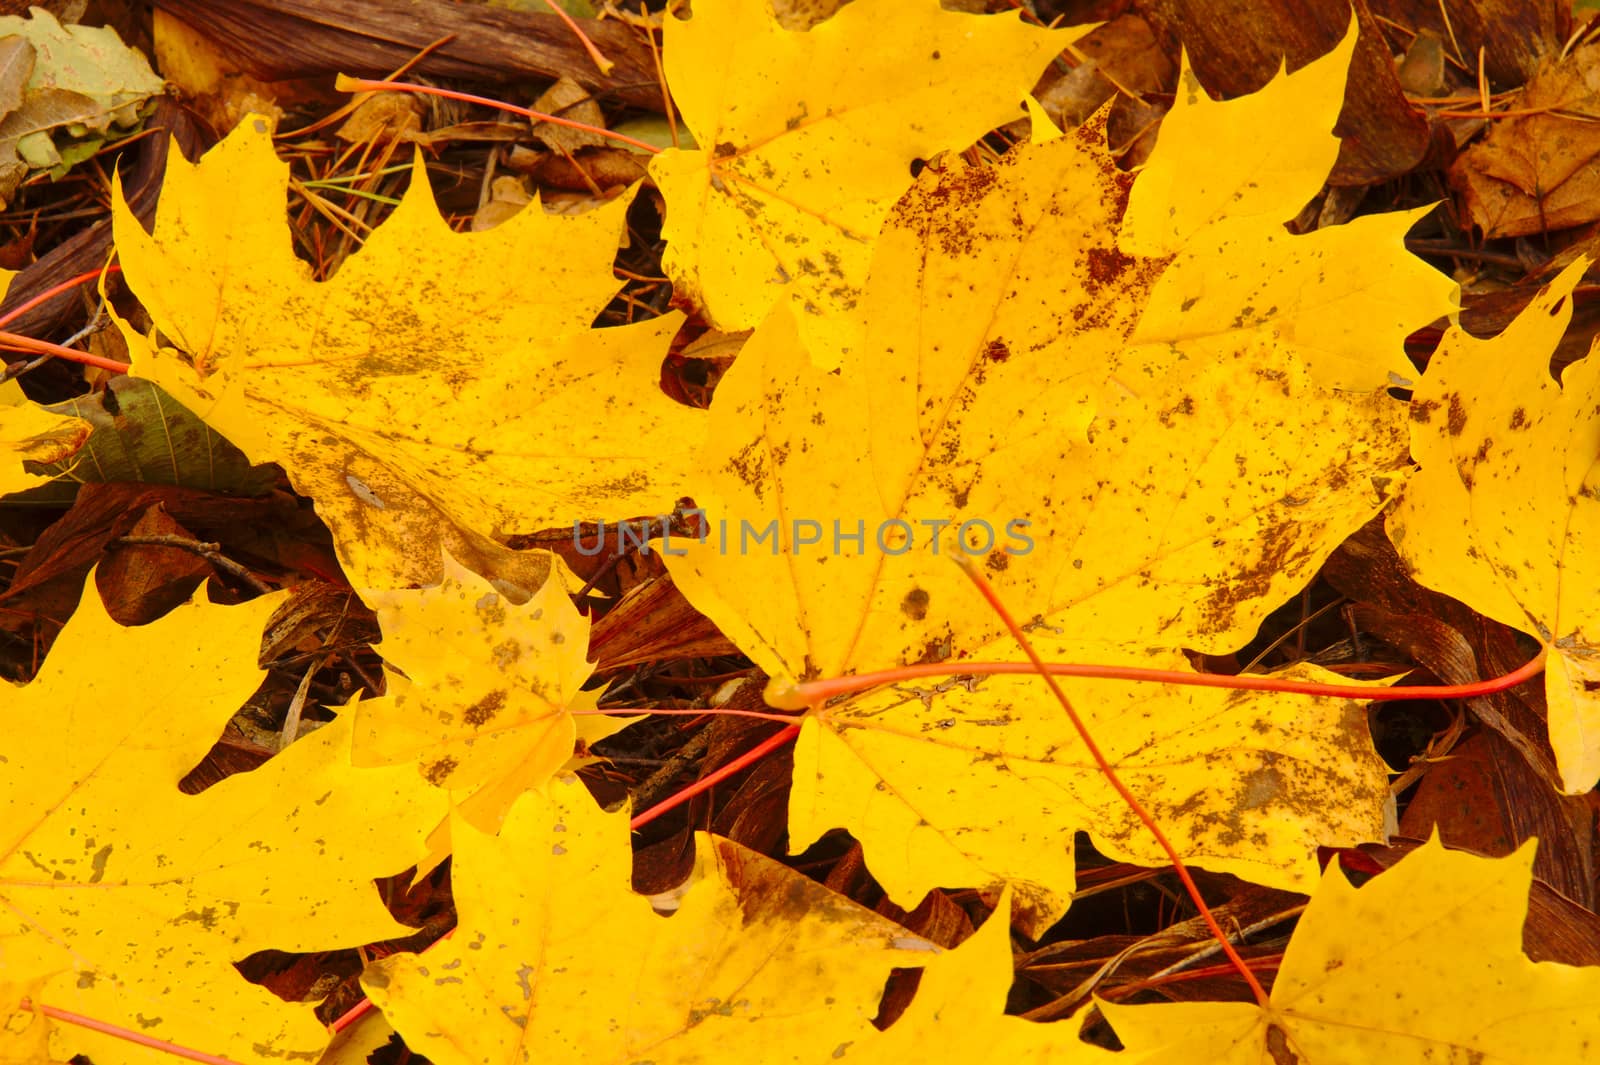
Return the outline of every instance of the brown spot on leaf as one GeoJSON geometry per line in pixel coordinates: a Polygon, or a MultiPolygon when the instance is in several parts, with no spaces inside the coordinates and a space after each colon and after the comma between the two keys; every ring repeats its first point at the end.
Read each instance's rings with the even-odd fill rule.
{"type": "Polygon", "coordinates": [[[1236,613],[1243,607],[1256,603],[1270,592],[1276,575],[1286,571],[1299,573],[1311,553],[1299,532],[1297,520],[1290,518],[1264,532],[1256,546],[1259,553],[1256,559],[1236,572],[1232,580],[1220,582],[1200,605],[1204,630],[1210,632],[1222,632],[1233,626],[1236,613]]]}
{"type": "Polygon", "coordinates": [[[1191,396],[1185,396],[1173,406],[1161,412],[1158,416],[1159,420],[1163,426],[1172,427],[1176,415],[1192,415],[1197,408],[1191,396]]]}
{"type": "Polygon", "coordinates": [[[1086,255],[1087,275],[1085,279],[1086,288],[1092,293],[1103,287],[1115,284],[1125,273],[1136,265],[1136,261],[1113,248],[1089,248],[1086,255]]]}
{"type": "Polygon", "coordinates": [[[1449,397],[1447,431],[1452,437],[1459,436],[1464,430],[1467,419],[1467,414],[1465,406],[1459,394],[1453,394],[1449,397]]]}
{"type": "Polygon", "coordinates": [[[435,786],[442,786],[459,763],[454,758],[447,756],[422,767],[422,776],[431,784],[435,786]]]}
{"type": "Polygon", "coordinates": [[[1274,1024],[1268,1026],[1266,1043],[1268,1052],[1275,1065],[1298,1065],[1299,1058],[1290,1047],[1287,1035],[1281,1028],[1274,1024]]]}
{"type": "Polygon", "coordinates": [[[1424,424],[1429,422],[1433,413],[1441,405],[1436,401],[1429,400],[1425,401],[1413,401],[1410,408],[1410,417],[1412,421],[1424,424]]]}
{"type": "Polygon", "coordinates": [[[1003,339],[993,339],[986,345],[983,353],[984,357],[990,361],[997,362],[1005,362],[1010,356],[1010,349],[1003,339]]]}
{"type": "Polygon", "coordinates": [[[1530,425],[1525,408],[1518,406],[1513,411],[1509,423],[1509,428],[1513,430],[1524,430],[1530,425]]]}
{"type": "Polygon", "coordinates": [[[1244,778],[1239,800],[1240,809],[1261,809],[1281,799],[1285,795],[1286,785],[1283,776],[1277,769],[1271,766],[1266,766],[1248,773],[1244,778]]]}
{"type": "Polygon", "coordinates": [[[464,711],[463,718],[465,723],[474,726],[479,726],[491,721],[506,704],[507,698],[505,691],[497,690],[486,695],[464,711]]]}
{"type": "Polygon", "coordinates": [[[926,246],[937,247],[944,256],[959,257],[969,253],[977,230],[974,223],[977,208],[995,187],[998,180],[997,167],[974,167],[958,171],[944,170],[930,184],[926,171],[922,176],[922,184],[898,202],[892,212],[889,224],[917,235],[926,246]]]}
{"type": "Polygon", "coordinates": [[[923,589],[917,588],[907,594],[903,600],[901,606],[902,612],[914,620],[925,620],[930,599],[929,593],[923,589]]]}

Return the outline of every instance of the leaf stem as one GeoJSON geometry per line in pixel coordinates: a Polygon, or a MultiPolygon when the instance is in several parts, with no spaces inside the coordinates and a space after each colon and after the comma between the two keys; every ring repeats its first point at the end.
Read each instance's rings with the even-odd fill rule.
{"type": "Polygon", "coordinates": [[[683,708],[615,707],[590,710],[568,710],[569,716],[629,716],[652,715],[685,716],[724,716],[753,718],[792,724],[796,719],[793,713],[775,713],[740,709],[718,708],[683,708]]]}
{"type": "Polygon", "coordinates": [[[336,81],[336,90],[346,92],[379,92],[386,91],[409,92],[426,95],[433,95],[489,107],[538,121],[546,122],[595,134],[639,149],[651,154],[657,154],[662,150],[646,142],[599,127],[489,98],[442,88],[412,83],[370,80],[349,77],[341,74],[336,81]]]}
{"type": "Polygon", "coordinates": [[[86,282],[99,279],[103,272],[121,272],[120,265],[108,265],[102,270],[88,271],[54,286],[22,303],[0,317],[0,328],[4,327],[22,315],[45,302],[69,291],[86,282]]]}
{"type": "Polygon", "coordinates": [[[50,354],[71,361],[100,368],[116,373],[127,373],[129,368],[128,364],[71,348],[0,330],[0,345],[17,350],[50,354]]]}
{"type": "Polygon", "coordinates": [[[210,1065],[240,1065],[234,1060],[192,1049],[66,1010],[43,1004],[32,1004],[26,997],[20,1004],[21,1009],[36,1009],[44,1015],[54,1020],[82,1027],[185,1059],[210,1065]]]}
{"type": "Polygon", "coordinates": [[[1273,692],[1377,701],[1472,698],[1514,688],[1544,671],[1546,656],[1542,653],[1513,672],[1497,677],[1461,685],[1375,687],[1292,680],[1276,677],[1246,675],[1206,674],[1128,666],[1065,663],[971,662],[925,663],[782,686],[770,685],[765,699],[775,709],[803,709],[836,697],[895,682],[937,676],[1044,674],[1054,676],[1135,681],[1176,685],[1273,692]]]}
{"type": "Polygon", "coordinates": [[[605,57],[564,8],[554,0],[545,0],[546,5],[566,26],[577,38],[583,48],[603,76],[609,76],[615,66],[614,62],[605,57]]]}
{"type": "Polygon", "coordinates": [[[363,997],[343,1014],[327,1025],[330,1034],[336,1035],[353,1024],[363,1016],[374,1008],[371,998],[363,997]]]}
{"type": "Polygon", "coordinates": [[[969,561],[957,557],[957,563],[974,583],[989,605],[1001,619],[1036,671],[1042,676],[1068,717],[1102,775],[1154,837],[1167,856],[1174,870],[1207,927],[1230,962],[1243,978],[1263,1010],[1270,1007],[1270,998],[1250,967],[1235,949],[1208,906],[1177,851],[1155,820],[1121,780],[1074,709],[1055,677],[1031,645],[1026,634],[1008,612],[991,585],[969,561]]]}
{"type": "Polygon", "coordinates": [[[635,830],[698,794],[707,790],[723,780],[760,760],[772,751],[795,739],[801,730],[799,724],[791,724],[725,765],[632,818],[629,828],[635,830]]]}

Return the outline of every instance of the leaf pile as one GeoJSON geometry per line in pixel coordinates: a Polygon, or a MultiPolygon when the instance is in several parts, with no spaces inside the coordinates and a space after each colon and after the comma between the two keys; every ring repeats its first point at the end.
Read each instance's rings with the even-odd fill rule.
{"type": "MultiPolygon", "coordinates": [[[[1507,845],[1498,859],[1398,840],[1400,809],[1366,698],[1063,678],[1062,688],[1111,764],[1207,886],[1272,987],[1265,1001],[1243,1004],[1180,930],[1073,944],[1101,883],[1148,881],[1167,860],[1038,678],[972,667],[1027,659],[959,564],[981,572],[1045,659],[1198,674],[1247,663],[1281,607],[1323,576],[1391,560],[1404,596],[1451,595],[1477,626],[1538,646],[1547,677],[1516,712],[1479,698],[1471,712],[1533,750],[1547,808],[1600,782],[1600,363],[1589,357],[1549,375],[1589,262],[1578,254],[1495,338],[1450,325],[1420,372],[1406,343],[1459,311],[1460,286],[1406,249],[1425,207],[1296,225],[1341,159],[1336,127],[1363,30],[1248,96],[1215,101],[1186,59],[1148,159],[1130,170],[1113,150],[1115,106],[1061,132],[1029,93],[1058,55],[1088,34],[898,0],[858,0],[804,33],[735,0],[697,0],[692,18],[665,18],[662,68],[695,146],[663,150],[640,182],[576,213],[533,203],[495,225],[452,230],[417,153],[403,198],[333,271],[312,268],[276,205],[307,194],[255,114],[195,163],[172,151],[152,225],[114,188],[115,249],[137,305],[111,309],[133,381],[52,409],[0,392],[0,493],[64,475],[104,508],[142,498],[130,547],[220,554],[185,528],[184,493],[238,492],[241,515],[300,507],[259,465],[274,463],[327,528],[331,546],[250,540],[256,570],[295,590],[224,607],[201,594],[147,626],[125,629],[87,592],[35,674],[6,701],[0,792],[0,1061],[156,1061],[59,1016],[66,1010],[243,1063],[316,1059],[328,1041],[313,1012],[241,977],[255,952],[347,952],[407,936],[405,887],[443,904],[425,917],[436,948],[365,951],[346,968],[410,1048],[434,1061],[1111,1061],[1584,1060],[1600,1034],[1600,968],[1523,952],[1536,852],[1507,845]],[[634,842],[622,795],[646,806],[776,731],[733,715],[793,716],[793,771],[774,760],[634,842]],[[670,708],[618,697],[705,644],[712,627],[738,650],[733,689],[670,708]],[[583,523],[615,537],[649,524],[637,583],[613,603],[592,595],[583,523]],[[675,309],[633,316],[645,274],[612,272],[656,203],[675,309]],[[718,373],[706,411],[676,401],[657,385],[697,353],[718,373]],[[661,651],[642,671],[608,667],[604,625],[661,651]],[[930,665],[831,700],[808,698],[808,682],[930,665]],[[256,761],[200,791],[190,776],[231,749],[256,761]],[[259,742],[241,705],[276,698],[292,707],[259,742]],[[337,658],[366,691],[312,688],[337,658]],[[728,714],[685,741],[673,715],[728,714]],[[257,692],[270,662],[299,688],[257,692]],[[160,497],[115,495],[130,480],[169,487],[160,497]],[[1209,974],[1208,996],[1170,988],[1209,974]]],[[[1364,607],[1385,638],[1446,679],[1441,619],[1364,607]]],[[[1359,653],[1261,670],[1276,680],[1390,685],[1359,653]]],[[[65,527],[59,569],[13,584],[72,584],[107,545],[65,527]]],[[[416,132],[393,114],[389,150],[416,132]]]]}

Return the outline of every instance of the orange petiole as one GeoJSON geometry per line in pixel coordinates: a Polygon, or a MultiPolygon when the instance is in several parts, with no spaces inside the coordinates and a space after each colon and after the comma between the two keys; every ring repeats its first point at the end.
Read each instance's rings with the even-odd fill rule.
{"type": "Polygon", "coordinates": [[[1034,674],[1272,692],[1376,701],[1471,698],[1511,689],[1544,672],[1545,655],[1540,655],[1509,674],[1462,685],[1373,687],[1301,681],[1254,675],[1204,674],[1126,666],[1065,663],[982,662],[950,662],[908,665],[879,671],[798,683],[770,682],[765,696],[767,704],[777,709],[798,710],[816,706],[832,698],[895,682],[938,676],[1015,675],[1034,674]]]}
{"type": "Polygon", "coordinates": [[[662,150],[644,141],[588,124],[481,96],[421,84],[352,78],[341,74],[336,81],[336,89],[345,92],[380,92],[384,91],[409,92],[425,95],[432,95],[493,108],[527,118],[588,132],[641,150],[653,155],[662,150]]]}

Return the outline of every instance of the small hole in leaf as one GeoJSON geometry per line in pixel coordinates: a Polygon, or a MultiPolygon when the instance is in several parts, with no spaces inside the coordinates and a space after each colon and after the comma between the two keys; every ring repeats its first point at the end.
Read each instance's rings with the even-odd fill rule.
{"type": "Polygon", "coordinates": [[[915,158],[911,161],[909,169],[910,174],[913,178],[917,178],[925,168],[927,164],[927,160],[920,158],[915,158]]]}

